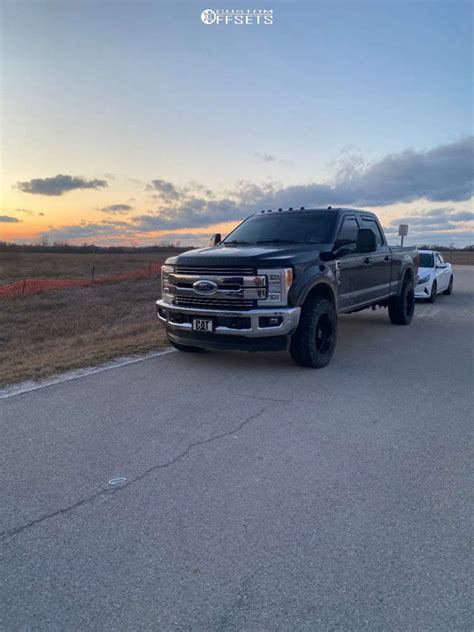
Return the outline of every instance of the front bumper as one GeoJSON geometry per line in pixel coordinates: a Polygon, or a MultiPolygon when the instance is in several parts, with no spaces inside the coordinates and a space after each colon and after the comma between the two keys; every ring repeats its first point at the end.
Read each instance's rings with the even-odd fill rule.
{"type": "Polygon", "coordinates": [[[431,296],[432,281],[425,282],[427,283],[417,285],[415,289],[415,298],[424,299],[429,298],[430,294],[431,296]]]}
{"type": "Polygon", "coordinates": [[[182,307],[167,303],[162,300],[156,301],[158,318],[163,322],[169,332],[195,333],[192,328],[192,317],[212,318],[215,323],[213,334],[207,333],[200,333],[200,337],[230,336],[238,336],[248,338],[255,338],[285,336],[294,332],[298,325],[301,311],[301,307],[285,308],[257,309],[242,311],[220,310],[182,307]],[[262,326],[265,320],[270,318],[279,318],[279,324],[274,326],[262,326]],[[182,315],[180,319],[188,322],[173,322],[170,318],[174,318],[174,314],[182,315]],[[222,324],[223,320],[227,324],[222,324]]]}

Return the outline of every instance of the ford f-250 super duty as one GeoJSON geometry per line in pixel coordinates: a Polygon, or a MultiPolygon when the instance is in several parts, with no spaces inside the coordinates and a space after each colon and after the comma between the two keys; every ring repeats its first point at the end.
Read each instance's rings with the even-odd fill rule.
{"type": "Polygon", "coordinates": [[[263,211],[246,219],[222,241],[216,234],[212,247],[189,251],[167,259],[162,268],[162,299],[157,301],[157,314],[165,326],[170,343],[182,352],[210,348],[256,351],[283,350],[288,348],[293,359],[299,365],[320,368],[330,361],[335,348],[337,331],[337,314],[354,312],[370,307],[387,307],[391,323],[408,326],[413,317],[415,305],[414,289],[417,277],[418,254],[415,248],[389,247],[377,217],[372,213],[361,210],[328,207],[328,209],[263,211]]]}

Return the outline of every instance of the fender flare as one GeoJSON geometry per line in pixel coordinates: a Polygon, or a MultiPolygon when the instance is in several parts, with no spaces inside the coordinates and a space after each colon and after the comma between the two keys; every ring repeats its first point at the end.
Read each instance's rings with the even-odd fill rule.
{"type": "Polygon", "coordinates": [[[307,285],[302,288],[298,295],[297,305],[302,306],[306,300],[309,294],[314,290],[319,287],[323,288],[329,292],[336,310],[337,312],[338,302],[337,287],[327,278],[319,278],[319,279],[310,281],[307,285]]]}
{"type": "Polygon", "coordinates": [[[408,273],[411,278],[413,282],[414,288],[416,285],[416,280],[413,266],[411,263],[407,263],[402,269],[401,271],[399,285],[397,292],[398,297],[401,293],[403,282],[407,274],[408,273]]]}

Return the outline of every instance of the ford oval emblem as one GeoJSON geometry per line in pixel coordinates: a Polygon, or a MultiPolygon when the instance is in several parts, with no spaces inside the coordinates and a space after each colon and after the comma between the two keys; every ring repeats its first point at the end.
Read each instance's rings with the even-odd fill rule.
{"type": "Polygon", "coordinates": [[[214,281],[208,280],[200,280],[193,283],[193,287],[194,291],[200,294],[206,294],[206,295],[215,293],[218,289],[218,285],[214,281]]]}

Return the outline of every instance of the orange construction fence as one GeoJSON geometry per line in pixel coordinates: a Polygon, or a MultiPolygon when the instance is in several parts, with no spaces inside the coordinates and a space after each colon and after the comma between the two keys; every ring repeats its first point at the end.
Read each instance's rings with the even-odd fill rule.
{"type": "Polygon", "coordinates": [[[95,276],[93,267],[91,277],[79,279],[23,279],[0,287],[0,298],[10,298],[29,295],[36,293],[52,291],[72,287],[89,287],[93,285],[105,284],[128,280],[139,279],[149,277],[160,273],[162,264],[155,263],[151,263],[145,267],[140,268],[130,272],[126,272],[109,275],[101,275],[95,276]]]}

